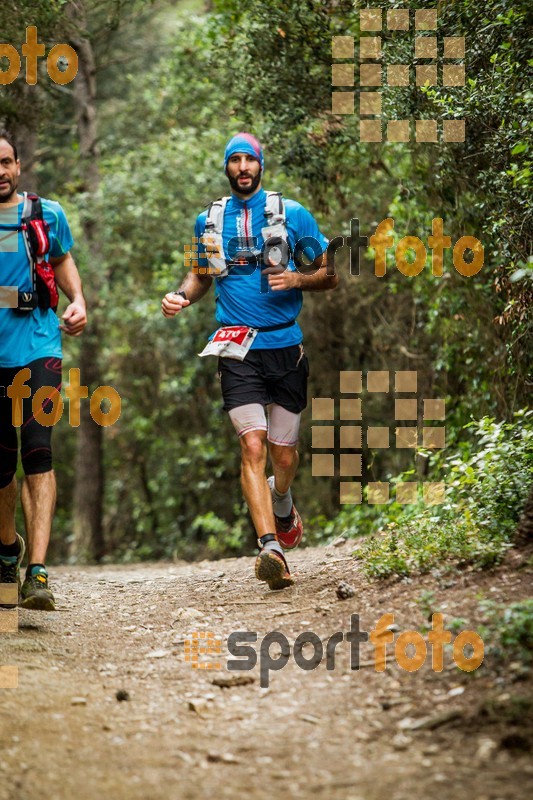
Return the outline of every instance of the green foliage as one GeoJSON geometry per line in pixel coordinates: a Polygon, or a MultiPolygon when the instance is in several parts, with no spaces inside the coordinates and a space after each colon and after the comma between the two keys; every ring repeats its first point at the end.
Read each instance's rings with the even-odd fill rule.
{"type": "Polygon", "coordinates": [[[464,630],[468,627],[469,623],[465,618],[461,617],[455,617],[447,622],[446,626],[452,633],[457,634],[464,630]]]}
{"type": "Polygon", "coordinates": [[[422,613],[426,619],[431,620],[432,615],[437,612],[436,599],[434,592],[430,590],[423,590],[416,601],[422,613]]]}
{"type": "MultiPolygon", "coordinates": [[[[398,511],[396,502],[383,508],[379,522],[382,528],[369,538],[358,555],[365,571],[370,577],[383,578],[393,574],[407,575],[416,570],[427,571],[443,560],[460,565],[471,564],[478,568],[490,567],[500,561],[510,543],[533,478],[533,412],[517,412],[514,423],[497,423],[487,417],[468,426],[478,443],[464,443],[460,452],[444,459],[440,469],[447,471],[446,503],[438,506],[398,511]]],[[[352,526],[347,531],[353,535],[359,533],[358,510],[354,510],[352,526]]]]}
{"type": "MultiPolygon", "coordinates": [[[[221,519],[211,512],[198,516],[192,524],[192,531],[202,533],[202,539],[208,536],[206,547],[208,556],[214,558],[220,558],[225,556],[238,555],[246,551],[251,552],[250,526],[246,518],[246,508],[244,506],[234,508],[236,522],[231,525],[226,521],[221,519]]],[[[197,557],[197,552],[191,554],[197,557]]]]}
{"type": "MultiPolygon", "coordinates": [[[[328,295],[307,293],[301,319],[311,366],[309,396],[329,396],[337,389],[339,369],[418,369],[420,397],[446,397],[448,461],[432,459],[432,475],[449,471],[448,499],[444,507],[363,505],[338,510],[338,482],[311,477],[310,409],[302,417],[300,470],[294,492],[306,522],[306,542],[320,542],[346,531],[351,535],[372,534],[366,565],[370,574],[383,575],[428,569],[442,558],[487,565],[500,559],[510,538],[527,481],[524,471],[526,438],[520,445],[512,413],[525,403],[531,342],[531,218],[528,189],[531,169],[528,64],[530,56],[525,0],[460,0],[439,4],[440,35],[467,35],[466,87],[384,90],[384,111],[391,117],[465,117],[468,137],[463,145],[360,143],[357,116],[331,115],[331,35],[358,35],[358,13],[350,0],[214,0],[206,14],[200,0],[184,3],[88,0],[81,4],[96,57],[100,191],[96,197],[81,179],[71,92],[43,81],[39,94],[13,86],[0,88],[0,113],[18,127],[39,128],[37,170],[42,194],[62,200],[75,229],[75,256],[86,284],[103,274],[98,313],[103,319],[99,358],[106,381],[123,396],[122,419],[105,434],[105,536],[110,559],[216,556],[248,552],[255,540],[239,486],[239,446],[221,404],[215,362],[196,358],[214,324],[212,294],[174,321],[161,318],[160,297],[180,282],[195,217],[210,200],[228,191],[220,160],[226,139],[246,127],[263,139],[266,155],[265,188],[280,190],[311,208],[327,236],[348,235],[351,217],[359,218],[363,235],[371,235],[380,219],[394,217],[396,239],[412,234],[427,243],[433,217],[441,217],[452,243],[465,234],[478,237],[486,247],[483,270],[470,280],[454,271],[450,250],[445,252],[444,278],[431,275],[429,262],[421,275],[409,280],[395,269],[392,250],[387,276],[376,279],[366,258],[359,276],[349,275],[346,249],[339,254],[340,289],[328,295]],[[89,202],[100,220],[98,264],[82,239],[80,224],[89,202]],[[471,417],[487,421],[467,427],[471,417]]],[[[8,2],[4,40],[22,42],[24,25],[36,23],[45,41],[67,41],[70,27],[64,2],[8,2]]],[[[75,431],[62,424],[54,437],[59,488],[55,558],[63,557],[70,532],[75,431]]],[[[409,452],[391,449],[380,453],[363,450],[364,480],[417,480],[409,452]]],[[[406,37],[383,34],[384,50],[398,64],[412,61],[412,30],[406,37]]],[[[368,424],[388,424],[392,411],[379,397],[364,400],[368,424]]],[[[79,342],[65,341],[65,365],[76,365],[79,342]]],[[[419,0],[395,0],[386,7],[419,7],[419,0]]]]}
{"type": "MultiPolygon", "coordinates": [[[[190,243],[195,219],[206,203],[226,189],[220,158],[228,132],[210,122],[224,114],[224,93],[213,94],[205,75],[209,72],[209,40],[203,16],[172,14],[164,10],[166,48],[140,80],[137,63],[131,64],[131,72],[116,77],[123,91],[119,99],[113,92],[101,102],[101,182],[96,215],[103,221],[99,239],[106,280],[98,300],[105,313],[105,334],[100,345],[107,382],[118,390],[123,400],[121,419],[106,435],[106,545],[112,559],[179,557],[193,558],[234,554],[254,542],[247,511],[240,503],[238,448],[231,425],[222,410],[215,361],[196,357],[215,325],[213,293],[180,317],[169,321],[161,316],[160,304],[163,294],[178,286],[184,273],[184,246],[190,243]]],[[[90,281],[95,265],[89,252],[76,252],[84,281],[90,281]]],[[[83,215],[84,194],[75,193],[73,201],[83,215]]],[[[160,35],[160,28],[153,22],[146,36],[160,35]]],[[[70,169],[76,174],[75,151],[70,169]]],[[[105,86],[108,71],[102,69],[105,86]]],[[[228,117],[226,125],[238,124],[228,117]]]]}
{"type": "MultiPolygon", "coordinates": [[[[492,0],[481,4],[465,0],[442,5],[439,15],[439,34],[445,36],[466,35],[466,85],[458,89],[436,87],[419,91],[415,107],[417,117],[466,118],[467,137],[465,144],[416,149],[418,158],[428,163],[414,171],[406,212],[411,213],[421,191],[427,187],[429,204],[439,208],[439,216],[450,217],[455,231],[477,236],[485,246],[485,264],[481,273],[473,280],[463,279],[460,294],[450,282],[432,298],[424,296],[432,311],[431,326],[442,334],[444,346],[439,356],[441,368],[461,363],[452,387],[455,395],[465,395],[467,388],[476,380],[476,395],[485,402],[478,414],[492,414],[489,397],[499,396],[497,411],[507,416],[528,398],[525,388],[533,347],[533,330],[530,311],[533,299],[532,284],[526,278],[533,233],[530,202],[531,164],[529,142],[531,138],[531,54],[529,20],[530,4],[524,0],[511,3],[504,0],[492,0]],[[476,366],[480,357],[492,363],[492,381],[483,384],[476,366]]],[[[420,282],[414,289],[425,291],[420,282]]]]}
{"type": "Polygon", "coordinates": [[[533,659],[533,599],[529,598],[506,606],[489,601],[482,601],[480,608],[484,618],[483,625],[479,627],[479,632],[484,641],[486,655],[492,657],[497,663],[508,664],[514,660],[529,665],[533,659]]]}

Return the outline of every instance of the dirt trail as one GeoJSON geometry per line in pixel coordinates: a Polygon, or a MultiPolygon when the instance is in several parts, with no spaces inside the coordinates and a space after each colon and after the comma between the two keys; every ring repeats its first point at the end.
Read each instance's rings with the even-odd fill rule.
{"type": "MultiPolygon", "coordinates": [[[[369,584],[351,555],[354,542],[340,545],[302,550],[290,558],[299,580],[296,587],[272,594],[253,577],[253,559],[245,558],[213,562],[53,569],[52,579],[60,611],[54,613],[20,612],[20,632],[0,635],[0,664],[18,664],[21,681],[18,690],[0,690],[0,800],[34,800],[35,796],[58,800],[172,800],[176,798],[249,797],[341,798],[345,800],[404,800],[444,793],[449,798],[469,797],[475,800],[515,800],[533,796],[533,768],[526,744],[532,733],[503,713],[482,716],[479,709],[491,699],[504,711],[530,692],[530,682],[497,676],[488,664],[469,675],[458,670],[447,652],[442,674],[432,672],[429,658],[417,673],[398,668],[391,645],[386,672],[377,674],[371,665],[375,647],[361,644],[361,669],[350,670],[350,649],[346,641],[337,647],[336,670],[327,672],[324,662],[311,672],[300,669],[291,658],[283,670],[271,673],[269,688],[260,688],[259,667],[240,673],[227,671],[225,643],[221,671],[193,669],[185,659],[184,640],[193,631],[211,631],[225,639],[233,630],[257,631],[257,651],[265,634],[278,629],[292,642],[304,630],[312,630],[324,641],[336,631],[349,631],[351,614],[360,614],[361,630],[370,631],[385,612],[393,612],[398,630],[421,630],[427,621],[418,599],[423,591],[434,591],[436,610],[442,610],[447,620],[462,616],[475,631],[479,595],[507,603],[528,596],[532,572],[504,567],[484,575],[472,572],[369,584]],[[249,685],[220,688],[211,681],[241,675],[255,678],[249,685]],[[334,591],[342,579],[356,587],[356,596],[339,602],[334,591]],[[428,716],[435,725],[446,711],[457,714],[436,728],[416,728],[416,722],[428,716]],[[129,693],[129,700],[116,700],[120,690],[129,693]]],[[[206,655],[204,663],[219,659],[206,655]]]]}

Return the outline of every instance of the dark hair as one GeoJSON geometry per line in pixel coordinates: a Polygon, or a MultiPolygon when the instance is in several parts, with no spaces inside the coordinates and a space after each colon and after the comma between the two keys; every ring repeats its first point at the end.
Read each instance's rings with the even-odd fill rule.
{"type": "Polygon", "coordinates": [[[18,161],[18,154],[16,145],[13,136],[5,129],[0,129],[0,138],[6,141],[12,148],[14,153],[15,161],[18,161]]]}

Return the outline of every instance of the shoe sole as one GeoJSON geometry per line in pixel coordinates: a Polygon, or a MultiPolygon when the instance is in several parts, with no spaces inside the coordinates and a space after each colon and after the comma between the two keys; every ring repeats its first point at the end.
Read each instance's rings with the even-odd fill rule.
{"type": "Polygon", "coordinates": [[[42,596],[34,595],[24,599],[20,603],[20,607],[30,610],[51,611],[56,611],[54,600],[48,597],[42,596]]]}
{"type": "MultiPolygon", "coordinates": [[[[17,580],[18,592],[18,600],[16,604],[0,604],[0,608],[10,609],[17,608],[20,602],[21,594],[21,589],[22,583],[20,579],[20,573],[17,580]]],[[[23,538],[16,532],[16,536],[19,541],[21,550],[19,556],[17,563],[18,570],[20,571],[20,566],[24,558],[25,552],[25,543],[23,538]]]]}
{"type": "Polygon", "coordinates": [[[287,571],[285,565],[282,560],[270,552],[263,552],[257,558],[255,568],[256,577],[261,581],[266,582],[271,590],[276,590],[288,587],[294,585],[294,580],[287,571]]]}

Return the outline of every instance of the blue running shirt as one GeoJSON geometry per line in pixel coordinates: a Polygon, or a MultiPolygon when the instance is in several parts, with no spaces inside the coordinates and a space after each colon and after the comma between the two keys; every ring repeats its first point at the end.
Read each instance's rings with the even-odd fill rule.
{"type": "MultiPolygon", "coordinates": [[[[24,315],[16,315],[11,308],[0,308],[0,367],[16,367],[23,366],[37,359],[48,357],[62,358],[61,333],[57,316],[52,309],[37,309],[24,315]]],[[[0,286],[18,286],[18,291],[31,291],[32,287],[29,262],[23,238],[22,232],[10,231],[9,228],[20,224],[23,207],[23,201],[18,206],[0,207],[0,286]]],[[[59,203],[41,198],[44,220],[49,224],[50,256],[59,257],[68,253],[73,244],[73,238],[64,212],[59,203]]]]}
{"type": "MultiPolygon", "coordinates": [[[[301,289],[273,291],[268,287],[268,277],[260,274],[264,266],[261,253],[264,243],[261,231],[267,224],[264,214],[267,193],[262,188],[248,200],[242,200],[232,195],[226,205],[222,232],[225,258],[230,264],[241,244],[230,253],[227,247],[231,240],[255,237],[255,245],[252,249],[257,255],[257,265],[231,266],[229,275],[215,278],[216,318],[221,325],[245,325],[253,327],[265,327],[295,320],[301,310],[303,299],[301,289]]],[[[288,241],[292,253],[297,241],[309,237],[315,240],[313,260],[327,249],[328,240],[320,231],[312,214],[296,201],[284,198],[288,241]]],[[[275,331],[258,333],[250,349],[274,349],[299,344],[303,338],[301,329],[297,323],[291,327],[275,331]]],[[[207,218],[207,210],[197,217],[194,236],[199,240],[203,235],[207,218]]],[[[198,267],[208,267],[204,246],[199,242],[198,247],[198,267]]],[[[291,257],[287,269],[291,271],[297,270],[291,257]]]]}

